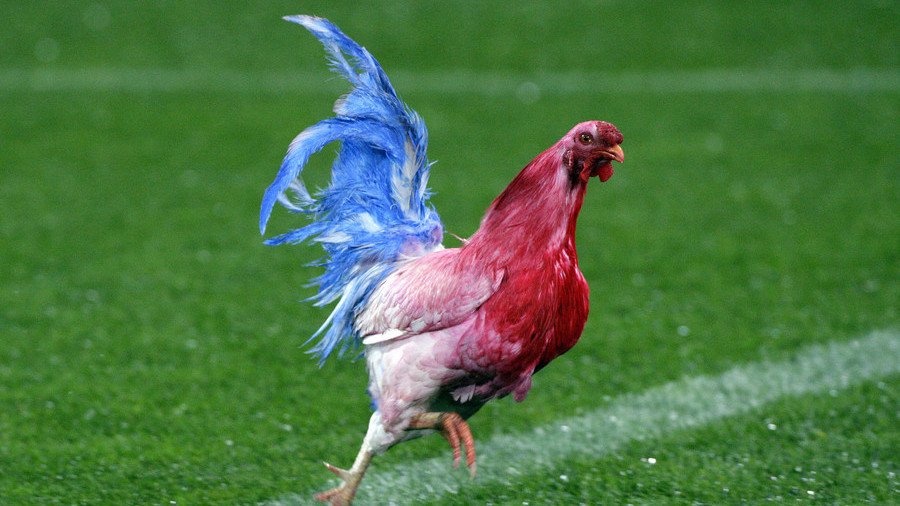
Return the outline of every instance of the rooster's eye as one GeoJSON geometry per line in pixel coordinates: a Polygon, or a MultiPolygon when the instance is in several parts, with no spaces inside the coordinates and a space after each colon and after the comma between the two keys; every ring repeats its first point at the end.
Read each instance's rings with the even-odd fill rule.
{"type": "Polygon", "coordinates": [[[586,133],[581,133],[579,137],[579,140],[581,143],[586,145],[591,143],[593,141],[593,137],[590,134],[586,133]]]}

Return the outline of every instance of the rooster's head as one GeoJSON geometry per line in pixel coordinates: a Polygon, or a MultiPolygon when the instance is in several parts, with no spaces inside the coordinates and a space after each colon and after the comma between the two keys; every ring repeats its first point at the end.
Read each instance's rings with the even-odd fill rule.
{"type": "Polygon", "coordinates": [[[564,163],[568,166],[573,178],[579,178],[586,183],[591,176],[598,176],[604,182],[613,176],[612,160],[620,163],[624,161],[624,153],[620,145],[623,141],[623,136],[615,126],[605,121],[588,121],[576,125],[561,141],[565,150],[563,156],[564,163]]]}

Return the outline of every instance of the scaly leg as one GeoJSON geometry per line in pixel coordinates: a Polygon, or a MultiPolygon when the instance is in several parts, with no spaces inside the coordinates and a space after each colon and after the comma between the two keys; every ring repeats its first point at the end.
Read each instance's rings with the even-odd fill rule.
{"type": "Polygon", "coordinates": [[[458,413],[448,412],[428,412],[413,416],[408,429],[430,429],[439,430],[451,446],[453,453],[454,468],[458,467],[461,456],[461,444],[466,454],[466,463],[473,479],[476,473],[476,456],[473,437],[466,421],[458,413]]]}
{"type": "Polygon", "coordinates": [[[348,470],[341,469],[328,463],[324,463],[328,469],[343,480],[342,484],[335,488],[315,494],[314,498],[319,501],[328,503],[333,506],[346,506],[350,505],[356,493],[358,487],[374,454],[363,445],[352,467],[348,470]]]}
{"type": "Polygon", "coordinates": [[[359,452],[350,470],[341,469],[325,462],[327,468],[341,479],[342,483],[338,487],[313,495],[316,500],[329,503],[333,506],[347,506],[351,503],[367,469],[374,455],[382,452],[390,445],[393,438],[385,432],[381,424],[381,417],[379,412],[374,412],[370,420],[368,429],[359,452]]]}

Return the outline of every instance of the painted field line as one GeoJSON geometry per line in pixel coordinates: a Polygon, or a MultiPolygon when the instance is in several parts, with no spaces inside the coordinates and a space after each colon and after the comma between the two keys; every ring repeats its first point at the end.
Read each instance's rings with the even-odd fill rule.
{"type": "MultiPolygon", "coordinates": [[[[602,408],[518,435],[502,435],[486,440],[476,441],[478,453],[478,477],[473,481],[468,480],[466,471],[452,470],[449,454],[419,462],[409,462],[391,469],[379,470],[377,460],[358,491],[360,504],[410,504],[453,494],[461,488],[489,486],[562,463],[574,456],[602,456],[631,441],[661,436],[674,431],[701,426],[723,418],[744,413],[785,397],[827,392],[900,372],[900,331],[875,331],[857,340],[812,346],[801,350],[789,360],[778,362],[765,361],[741,365],[715,377],[703,376],[687,378],[652,388],[641,393],[621,396],[602,408]]],[[[302,494],[294,494],[264,503],[270,506],[312,504],[310,492],[302,494]]]]}
{"type": "MultiPolygon", "coordinates": [[[[462,70],[414,72],[400,70],[389,72],[400,94],[410,93],[499,96],[516,96],[527,103],[543,95],[562,95],[584,93],[649,93],[656,94],[741,92],[746,93],[767,92],[866,93],[900,91],[900,72],[888,69],[827,70],[823,69],[793,70],[723,68],[691,71],[610,72],[565,72],[524,74],[462,70]]],[[[324,70],[274,73],[248,72],[207,68],[189,69],[95,67],[91,68],[0,68],[0,92],[217,92],[251,94],[318,93],[334,94],[347,87],[324,70]]]]}

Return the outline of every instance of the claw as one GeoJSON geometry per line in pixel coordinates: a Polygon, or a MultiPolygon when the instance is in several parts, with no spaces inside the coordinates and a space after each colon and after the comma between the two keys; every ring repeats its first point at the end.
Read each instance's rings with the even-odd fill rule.
{"type": "Polygon", "coordinates": [[[336,475],[341,479],[345,481],[349,479],[351,475],[349,471],[334,466],[327,462],[323,462],[323,463],[327,469],[336,475]]]}
{"type": "Polygon", "coordinates": [[[442,434],[450,445],[453,453],[453,465],[454,469],[458,469],[461,458],[460,439],[455,426],[451,425],[445,425],[442,434]]]}
{"type": "Polygon", "coordinates": [[[454,468],[458,467],[463,449],[466,454],[466,464],[470,472],[470,477],[475,478],[477,466],[474,440],[467,422],[457,413],[432,413],[418,414],[410,421],[409,429],[432,429],[439,430],[451,446],[453,453],[454,468]]]}
{"type": "MultiPolygon", "coordinates": [[[[466,464],[469,469],[471,478],[475,477],[477,468],[476,461],[476,455],[473,437],[469,426],[465,420],[455,413],[451,413],[445,418],[445,423],[451,426],[456,431],[458,438],[462,443],[466,454],[466,464]]],[[[459,452],[457,448],[454,454],[456,456],[459,452]]]]}

